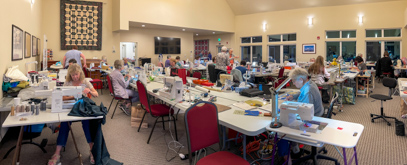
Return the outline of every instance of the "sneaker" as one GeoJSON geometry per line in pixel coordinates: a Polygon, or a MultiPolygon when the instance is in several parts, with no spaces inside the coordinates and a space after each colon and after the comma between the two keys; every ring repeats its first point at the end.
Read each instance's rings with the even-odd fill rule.
{"type": "Polygon", "coordinates": [[[130,111],[129,113],[128,109],[123,106],[118,107],[128,116],[130,116],[130,111]]]}

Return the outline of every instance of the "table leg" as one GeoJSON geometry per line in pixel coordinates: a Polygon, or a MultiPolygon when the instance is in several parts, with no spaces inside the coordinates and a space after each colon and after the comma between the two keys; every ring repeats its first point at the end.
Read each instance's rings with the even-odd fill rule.
{"type": "Polygon", "coordinates": [[[75,137],[73,131],[71,127],[71,125],[72,124],[68,123],[69,128],[71,133],[71,137],[72,136],[76,151],[77,151],[78,158],[80,162],[80,165],[83,165],[82,159],[81,158],[82,156],[79,151],[76,143],[75,137]]]}
{"type": "Polygon", "coordinates": [[[370,77],[368,77],[366,82],[367,86],[366,84],[367,88],[367,93],[366,98],[368,98],[369,94],[369,89],[370,83],[369,85],[370,77]]]}
{"type": "Polygon", "coordinates": [[[17,163],[18,161],[19,163],[19,158],[21,149],[21,145],[23,136],[23,130],[24,126],[21,126],[19,135],[16,146],[16,150],[15,150],[12,162],[12,165],[16,165],[17,163]]]}
{"type": "Polygon", "coordinates": [[[225,148],[226,140],[227,140],[226,135],[226,128],[223,126],[221,126],[221,128],[223,135],[222,140],[223,138],[223,145],[222,150],[226,149],[225,148]]]}
{"type": "Polygon", "coordinates": [[[243,146],[243,157],[246,161],[247,160],[246,157],[246,135],[243,134],[243,144],[242,142],[243,146]]]}
{"type": "Polygon", "coordinates": [[[277,141],[277,134],[279,133],[275,132],[274,142],[273,145],[272,156],[272,160],[271,164],[274,165],[275,155],[276,147],[277,143],[276,145],[277,141]]]}

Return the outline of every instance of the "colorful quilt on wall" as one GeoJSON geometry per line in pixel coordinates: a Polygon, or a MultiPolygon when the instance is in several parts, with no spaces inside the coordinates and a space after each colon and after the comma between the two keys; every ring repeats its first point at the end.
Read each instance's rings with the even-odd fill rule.
{"type": "Polygon", "coordinates": [[[99,2],[79,1],[73,1],[61,0],[60,15],[61,48],[61,50],[71,50],[73,45],[77,45],[79,50],[101,50],[102,42],[102,9],[103,3],[99,2]]]}

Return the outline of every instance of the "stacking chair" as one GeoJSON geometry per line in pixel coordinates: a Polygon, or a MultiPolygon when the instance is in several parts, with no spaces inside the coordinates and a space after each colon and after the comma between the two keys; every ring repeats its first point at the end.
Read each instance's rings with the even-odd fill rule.
{"type": "MultiPolygon", "coordinates": [[[[272,78],[273,83],[275,88],[279,86],[283,81],[284,83],[285,78],[284,77],[284,72],[285,68],[283,66],[281,69],[280,67],[279,73],[277,79],[273,80],[272,78]]],[[[288,87],[288,84],[287,85],[288,87]]]]}
{"type": "Polygon", "coordinates": [[[196,71],[194,72],[192,77],[196,78],[201,79],[202,75],[199,71],[196,71]]]}
{"type": "Polygon", "coordinates": [[[236,69],[232,69],[234,70],[231,70],[231,75],[233,75],[233,80],[236,81],[243,82],[242,74],[240,70],[236,69]]]}
{"type": "Polygon", "coordinates": [[[158,104],[150,105],[149,97],[148,96],[147,91],[144,84],[140,81],[137,81],[137,89],[139,94],[140,102],[142,106],[142,107],[145,111],[139,126],[138,131],[139,132],[144,119],[146,114],[150,113],[153,118],[156,118],[148,139],[147,142],[148,145],[152,135],[152,134],[157,123],[158,122],[162,122],[163,124],[163,128],[165,131],[165,126],[164,122],[168,122],[173,121],[174,125],[175,133],[176,140],[178,141],[176,125],[176,120],[174,116],[174,109],[172,109],[166,105],[164,104],[158,104]],[[164,117],[168,117],[168,120],[164,120],[164,117]],[[158,121],[159,118],[163,119],[162,120],[158,121]]]}
{"type": "MultiPolygon", "coordinates": [[[[100,85],[100,90],[102,95],[103,95],[102,90],[103,92],[103,84],[102,80],[98,79],[92,79],[90,82],[94,87],[96,83],[99,87],[100,85]]],[[[85,77],[90,78],[86,69],[87,68],[83,68],[83,71],[85,75],[85,77]]]]}
{"type": "Polygon", "coordinates": [[[382,82],[384,86],[389,88],[389,95],[376,94],[370,95],[370,97],[376,100],[380,100],[381,102],[381,108],[380,115],[374,114],[370,114],[371,120],[372,124],[373,123],[375,119],[379,119],[380,118],[387,122],[388,127],[389,126],[391,125],[390,122],[387,121],[386,118],[395,119],[395,117],[384,116],[386,115],[383,112],[383,101],[391,100],[392,98],[391,92],[397,85],[397,80],[393,78],[389,78],[385,77],[382,82]]]}
{"type": "MultiPolygon", "coordinates": [[[[189,155],[192,155],[193,152],[197,153],[197,151],[210,146],[214,144],[219,143],[219,148],[221,148],[220,143],[220,133],[217,107],[212,103],[204,101],[200,101],[186,110],[184,118],[187,135],[187,138],[189,155]]],[[[229,152],[225,151],[219,151],[204,157],[198,161],[195,161],[196,165],[222,165],[226,164],[241,165],[249,165],[249,163],[241,157],[229,152]]],[[[189,161],[192,165],[192,156],[189,156],[189,161]]],[[[195,154],[195,160],[199,157],[199,154],[195,154]]]]}
{"type": "Polygon", "coordinates": [[[131,103],[132,105],[131,98],[133,97],[130,97],[127,99],[120,97],[116,96],[114,93],[114,89],[112,85],[111,77],[108,75],[107,74],[107,79],[109,91],[111,96],[113,96],[111,103],[110,103],[108,111],[110,111],[110,108],[114,100],[117,100],[117,102],[113,113],[111,119],[113,119],[114,114],[121,99],[122,100],[129,100],[131,103]]]}

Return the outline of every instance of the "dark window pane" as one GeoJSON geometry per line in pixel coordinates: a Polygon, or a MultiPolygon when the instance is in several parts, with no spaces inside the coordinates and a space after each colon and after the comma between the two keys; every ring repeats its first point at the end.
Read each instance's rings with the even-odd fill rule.
{"type": "Polygon", "coordinates": [[[254,36],[256,37],[252,37],[252,43],[261,43],[262,41],[262,36],[254,36]]]}
{"type": "Polygon", "coordinates": [[[253,53],[252,58],[252,62],[256,62],[261,63],[262,61],[262,46],[252,46],[253,53]]]}
{"type": "Polygon", "coordinates": [[[242,37],[241,40],[242,43],[251,43],[251,40],[250,42],[251,38],[252,37],[242,37]]]}
{"type": "Polygon", "coordinates": [[[295,62],[296,62],[296,45],[284,45],[283,48],[284,61],[295,62]]]}
{"type": "Polygon", "coordinates": [[[281,35],[270,35],[268,36],[269,38],[269,42],[281,42],[281,35]]]}
{"type": "Polygon", "coordinates": [[[327,31],[326,34],[326,38],[340,38],[340,36],[339,33],[340,35],[339,31],[327,31]]]}
{"type": "Polygon", "coordinates": [[[356,57],[356,42],[354,41],[350,41],[352,42],[342,42],[342,58],[346,61],[344,62],[349,62],[356,57]]]}
{"type": "Polygon", "coordinates": [[[278,45],[276,46],[269,46],[269,60],[267,61],[272,62],[278,63],[282,62],[280,60],[280,46],[278,45]]]}
{"type": "Polygon", "coordinates": [[[380,30],[366,30],[366,37],[382,37],[382,31],[380,30]]]}
{"type": "Polygon", "coordinates": [[[366,42],[366,57],[367,57],[366,61],[378,61],[376,60],[380,59],[381,55],[381,43],[378,41],[374,41],[376,42],[366,42]]]}
{"type": "Polygon", "coordinates": [[[401,35],[401,29],[384,29],[384,37],[400,37],[401,35]]]}
{"type": "Polygon", "coordinates": [[[296,34],[284,34],[283,37],[283,41],[296,41],[296,34]]]}
{"type": "Polygon", "coordinates": [[[337,58],[339,53],[339,49],[340,43],[338,42],[326,42],[326,51],[327,49],[326,57],[326,61],[328,61],[332,62],[333,60],[333,58],[337,58]]]}
{"type": "Polygon", "coordinates": [[[342,31],[342,38],[356,38],[356,31],[342,31]]]}
{"type": "Polygon", "coordinates": [[[250,46],[242,46],[241,49],[241,60],[243,60],[247,62],[250,62],[250,54],[251,54],[250,50],[250,46]]]}
{"type": "Polygon", "coordinates": [[[400,41],[387,41],[389,42],[385,42],[385,51],[388,51],[389,55],[389,56],[392,60],[399,59],[400,59],[400,41]]]}

